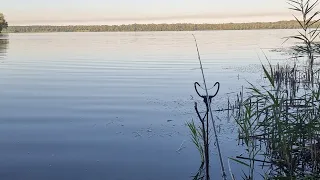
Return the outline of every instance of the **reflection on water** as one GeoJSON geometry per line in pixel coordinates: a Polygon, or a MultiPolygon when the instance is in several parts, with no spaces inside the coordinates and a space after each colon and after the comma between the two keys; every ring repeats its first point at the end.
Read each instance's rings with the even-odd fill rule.
{"type": "Polygon", "coordinates": [[[6,35],[4,35],[0,34],[0,60],[4,59],[6,57],[8,45],[9,43],[9,37],[6,35]]]}
{"type": "MultiPolygon", "coordinates": [[[[72,179],[83,180],[118,179],[141,180],[173,180],[188,179],[199,166],[200,161],[198,153],[190,139],[190,133],[184,122],[197,118],[194,108],[194,101],[201,102],[193,88],[193,82],[202,81],[192,32],[139,32],[135,33],[76,33],[10,34],[10,46],[8,46],[8,38],[1,38],[0,55],[7,61],[0,66],[0,179],[20,180],[25,179],[68,180],[72,179]]],[[[283,41],[281,37],[290,36],[288,30],[261,30],[257,31],[220,31],[196,32],[208,86],[213,86],[213,82],[221,81],[220,93],[213,100],[214,109],[225,108],[230,92],[239,92],[247,80],[260,78],[260,74],[254,70],[260,63],[256,52],[261,48],[278,47],[283,41]]],[[[238,135],[232,121],[228,121],[224,114],[215,113],[221,120],[216,122],[219,129],[219,136],[224,159],[240,154],[241,149],[236,147],[238,135]]],[[[219,174],[220,170],[216,154],[212,154],[212,174],[219,174]]],[[[231,163],[233,174],[242,174],[241,169],[231,163]]],[[[266,52],[272,62],[278,56],[274,53],[266,52]]]]}

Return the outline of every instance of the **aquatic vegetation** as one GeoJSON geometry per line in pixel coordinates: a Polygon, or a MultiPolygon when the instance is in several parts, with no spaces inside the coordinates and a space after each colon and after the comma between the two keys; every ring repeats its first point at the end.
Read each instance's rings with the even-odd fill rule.
{"type": "Polygon", "coordinates": [[[302,28],[302,32],[295,36],[287,37],[302,41],[302,45],[295,47],[296,55],[293,59],[306,59],[308,65],[304,66],[295,62],[293,66],[283,65],[272,66],[269,61],[268,66],[261,65],[268,83],[258,86],[256,86],[250,83],[245,99],[242,92],[238,101],[239,103],[238,109],[234,116],[239,127],[239,136],[246,148],[247,152],[247,157],[237,157],[239,162],[241,162],[249,167],[249,173],[246,174],[245,179],[254,179],[254,162],[262,162],[264,167],[268,169],[264,175],[266,179],[320,179],[320,91],[319,70],[315,69],[315,48],[317,45],[313,42],[319,35],[318,27],[315,29],[310,29],[313,24],[319,21],[319,19],[315,20],[320,11],[312,12],[318,2],[289,0],[292,6],[292,10],[302,12],[302,20],[295,18],[302,28]],[[257,156],[265,158],[259,160],[257,156]]]}
{"type": "Polygon", "coordinates": [[[259,161],[269,164],[269,169],[268,177],[277,177],[303,178],[310,175],[319,178],[320,168],[320,117],[320,88],[319,84],[316,88],[305,88],[303,92],[297,93],[293,96],[289,96],[290,92],[297,91],[294,89],[287,89],[287,86],[283,86],[275,81],[272,68],[268,69],[263,65],[268,82],[268,86],[263,86],[257,87],[253,85],[249,88],[248,97],[243,100],[239,100],[241,105],[236,115],[236,121],[239,126],[239,138],[243,140],[245,146],[247,147],[248,155],[245,159],[249,160],[251,172],[248,179],[252,179],[254,166],[250,164],[259,161]],[[256,155],[262,155],[266,158],[262,160],[256,159],[256,155]]]}
{"type": "MultiPolygon", "coordinates": [[[[249,82],[249,87],[241,91],[237,96],[237,100],[234,105],[229,105],[229,99],[227,109],[229,114],[230,108],[239,130],[239,139],[244,147],[246,153],[239,156],[228,158],[244,166],[246,170],[243,172],[242,179],[248,180],[263,179],[320,179],[320,73],[320,69],[317,65],[316,61],[319,44],[314,41],[319,37],[320,31],[318,25],[314,30],[314,25],[320,21],[317,18],[320,12],[314,10],[318,3],[318,0],[313,2],[310,0],[288,0],[292,10],[300,12],[302,16],[301,20],[294,16],[301,29],[297,35],[286,38],[298,40],[302,42],[293,48],[293,65],[273,65],[268,61],[268,65],[261,65],[263,70],[266,82],[259,85],[255,85],[249,82]],[[257,168],[259,168],[265,173],[258,173],[257,168]]],[[[207,140],[207,136],[200,136],[207,133],[208,124],[204,119],[209,116],[201,117],[198,112],[197,106],[195,106],[197,113],[202,125],[197,128],[193,121],[187,125],[191,131],[193,141],[200,153],[202,160],[201,168],[205,166],[207,158],[205,154],[207,140]]],[[[206,107],[210,109],[210,96],[201,96],[196,89],[198,95],[204,99],[206,107]]],[[[231,179],[236,179],[230,167],[231,179]]],[[[204,172],[199,170],[199,174],[204,172]]],[[[207,87],[203,88],[207,91],[207,87]]],[[[204,175],[200,178],[204,179],[204,175]]],[[[264,57],[268,60],[267,56],[264,57]]]]}

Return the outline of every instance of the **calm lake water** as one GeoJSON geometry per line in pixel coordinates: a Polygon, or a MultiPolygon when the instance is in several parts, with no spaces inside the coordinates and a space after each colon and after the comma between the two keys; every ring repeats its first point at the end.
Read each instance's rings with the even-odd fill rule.
{"type": "MultiPolygon", "coordinates": [[[[194,106],[194,101],[201,102],[194,91],[193,84],[196,81],[202,82],[195,46],[192,33],[197,37],[208,85],[212,86],[218,80],[221,84],[221,90],[211,106],[215,109],[226,107],[228,97],[233,98],[243,85],[247,85],[246,79],[256,83],[262,82],[259,56],[262,62],[266,62],[262,49],[273,63],[284,57],[278,53],[270,52],[270,48],[282,47],[283,37],[293,34],[296,30],[260,30],[258,31],[219,31],[197,32],[159,32],[115,33],[54,33],[32,34],[10,34],[7,41],[1,41],[0,48],[0,179],[5,180],[27,180],[31,179],[64,180],[98,180],[102,179],[119,180],[161,180],[166,179],[179,180],[189,179],[198,168],[200,163],[198,152],[192,143],[185,123],[193,119],[197,122],[194,106]]],[[[237,146],[237,130],[232,119],[228,119],[225,113],[215,113],[223,154],[227,163],[227,157],[239,155],[243,148],[237,146]]],[[[216,180],[220,175],[216,149],[212,148],[212,175],[216,180]]],[[[241,171],[239,164],[230,163],[234,173],[240,175],[241,171]]]]}

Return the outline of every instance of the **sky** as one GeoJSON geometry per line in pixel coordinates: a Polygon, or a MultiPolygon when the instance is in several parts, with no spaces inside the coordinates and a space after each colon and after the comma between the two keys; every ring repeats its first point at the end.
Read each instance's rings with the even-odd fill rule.
{"type": "Polygon", "coordinates": [[[289,6],[285,0],[0,0],[6,2],[1,4],[0,10],[5,16],[10,25],[84,25],[103,24],[112,25],[142,23],[212,23],[245,22],[262,22],[269,21],[292,20],[292,12],[288,10],[289,6]]]}

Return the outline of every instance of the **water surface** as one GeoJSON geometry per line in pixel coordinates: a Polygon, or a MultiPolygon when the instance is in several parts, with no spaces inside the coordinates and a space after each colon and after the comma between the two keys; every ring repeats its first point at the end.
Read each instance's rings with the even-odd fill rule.
{"type": "MultiPolygon", "coordinates": [[[[192,32],[132,32],[130,33],[54,33],[32,34],[10,34],[7,41],[1,40],[0,48],[0,179],[18,180],[23,179],[67,179],[91,179],[138,180],[189,179],[199,166],[199,155],[192,143],[185,122],[193,119],[197,121],[193,107],[195,101],[201,102],[193,90],[193,82],[202,81],[192,32]]],[[[263,49],[272,62],[284,58],[276,53],[271,53],[267,49],[279,47],[283,41],[282,37],[292,34],[295,30],[259,30],[257,31],[219,31],[195,32],[199,45],[207,80],[211,87],[216,81],[221,82],[221,89],[214,101],[213,109],[226,107],[227,97],[234,98],[234,94],[230,93],[239,91],[247,78],[255,83],[263,81],[261,77],[259,55],[264,62],[262,51],[263,49]]],[[[215,113],[219,118],[218,123],[224,158],[237,155],[242,151],[237,145],[237,131],[232,120],[228,120],[224,113],[215,113]]],[[[216,156],[216,151],[212,148],[212,176],[219,176],[219,166],[216,156]]],[[[232,163],[234,173],[239,174],[241,171],[236,164],[232,163]]]]}

